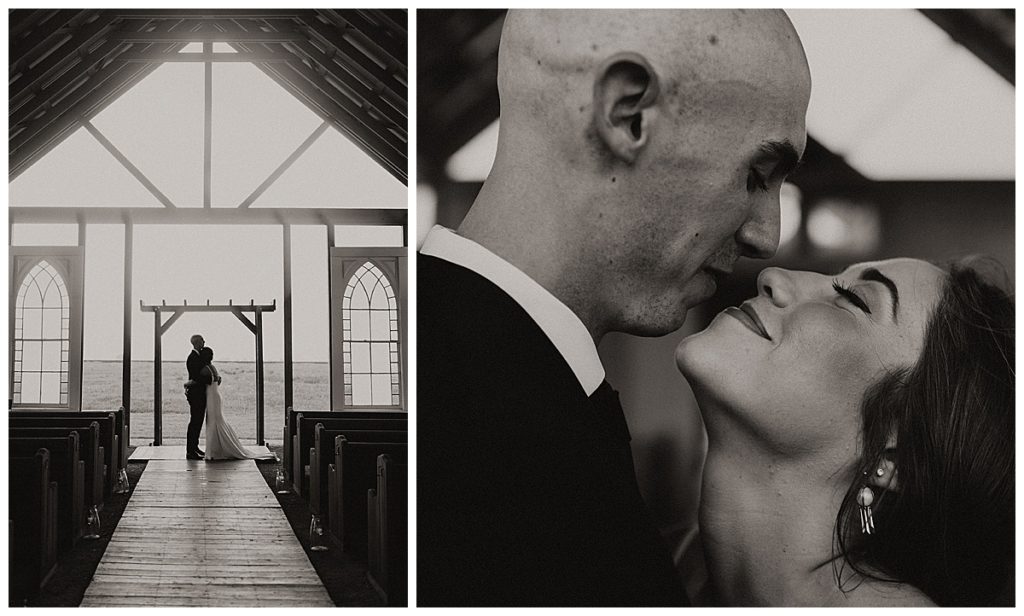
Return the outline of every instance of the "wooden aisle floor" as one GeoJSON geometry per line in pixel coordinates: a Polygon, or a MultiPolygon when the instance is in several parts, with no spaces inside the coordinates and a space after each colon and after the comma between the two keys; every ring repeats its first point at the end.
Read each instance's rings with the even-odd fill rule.
{"type": "Polygon", "coordinates": [[[253,460],[207,462],[178,459],[150,459],[80,604],[84,607],[111,606],[230,606],[245,607],[290,606],[331,607],[333,603],[253,460]]]}

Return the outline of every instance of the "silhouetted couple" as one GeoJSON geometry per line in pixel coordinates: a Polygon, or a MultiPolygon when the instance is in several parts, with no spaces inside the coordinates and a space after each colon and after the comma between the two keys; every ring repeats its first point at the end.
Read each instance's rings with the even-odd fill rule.
{"type": "Polygon", "coordinates": [[[213,349],[205,346],[205,339],[197,333],[190,338],[193,349],[186,362],[189,379],[185,384],[185,394],[190,406],[190,420],[187,431],[186,444],[186,458],[190,460],[213,460],[236,459],[273,458],[274,454],[268,451],[253,451],[243,446],[235,432],[224,417],[219,389],[222,379],[212,361],[214,356],[213,349]],[[204,417],[207,423],[206,436],[206,451],[199,449],[198,443],[204,417]]]}

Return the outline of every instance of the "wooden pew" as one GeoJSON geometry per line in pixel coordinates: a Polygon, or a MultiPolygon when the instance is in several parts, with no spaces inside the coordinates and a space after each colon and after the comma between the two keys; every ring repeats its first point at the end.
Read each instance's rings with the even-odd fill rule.
{"type": "MultiPolygon", "coordinates": [[[[34,455],[39,448],[48,449],[50,456],[50,480],[58,483],[58,551],[70,550],[81,536],[84,508],[84,464],[79,457],[79,440],[77,432],[72,432],[62,438],[42,438],[38,437],[20,438],[9,437],[9,457],[24,457],[34,455]]],[[[10,494],[12,499],[18,496],[12,484],[10,494]]]]}
{"type": "Polygon", "coordinates": [[[407,445],[403,443],[381,443],[349,442],[343,435],[335,439],[334,484],[336,499],[335,510],[331,512],[329,529],[344,551],[360,556],[366,556],[368,527],[367,510],[367,491],[376,487],[376,463],[378,455],[387,454],[402,463],[407,462],[407,445]]]}
{"type": "Polygon", "coordinates": [[[325,521],[329,518],[328,495],[328,466],[334,462],[334,444],[337,437],[343,435],[351,442],[367,442],[408,443],[408,432],[403,430],[365,431],[342,429],[329,430],[321,423],[317,423],[314,429],[314,444],[309,453],[309,505],[312,514],[321,516],[325,521]]]}
{"type": "Polygon", "coordinates": [[[308,477],[309,451],[312,447],[315,425],[322,423],[329,429],[382,430],[406,430],[408,423],[406,417],[398,418],[373,418],[351,417],[339,413],[337,417],[323,418],[310,418],[301,413],[296,413],[295,433],[292,439],[292,483],[296,493],[308,500],[308,477]]]}
{"type": "Polygon", "coordinates": [[[14,411],[9,413],[12,426],[14,420],[28,418],[32,419],[55,418],[83,421],[95,420],[101,423],[101,443],[105,448],[109,447],[109,453],[105,457],[105,462],[109,467],[106,471],[107,477],[111,484],[111,491],[116,483],[119,472],[126,468],[127,460],[128,435],[124,420],[124,412],[122,408],[117,411],[52,411],[48,410],[14,411]],[[112,430],[113,435],[108,434],[108,430],[112,430]]]}
{"type": "Polygon", "coordinates": [[[282,464],[286,477],[289,481],[293,481],[293,441],[298,423],[297,416],[301,414],[304,418],[349,418],[353,419],[360,418],[368,419],[372,418],[387,419],[404,419],[408,417],[408,413],[404,411],[397,411],[354,409],[341,411],[319,410],[302,410],[296,411],[291,407],[287,407],[285,415],[285,424],[283,434],[283,441],[282,464]]]}
{"type": "Polygon", "coordinates": [[[368,576],[371,583],[382,596],[388,606],[407,606],[407,562],[408,540],[407,534],[408,508],[407,490],[408,476],[407,464],[396,462],[392,456],[385,454],[377,457],[376,488],[368,491],[367,501],[368,529],[368,576]]]}
{"type": "Polygon", "coordinates": [[[113,416],[114,420],[115,433],[118,438],[119,447],[115,458],[118,469],[126,468],[129,443],[124,409],[122,407],[116,410],[107,410],[99,411],[93,410],[71,411],[52,409],[39,409],[10,411],[8,415],[12,417],[35,416],[67,417],[76,418],[99,418],[113,416]]]}
{"type": "Polygon", "coordinates": [[[10,531],[9,556],[14,565],[9,570],[9,605],[19,605],[32,596],[45,584],[56,568],[57,550],[57,534],[58,484],[50,480],[50,457],[48,449],[40,449],[30,456],[13,456],[9,458],[9,505],[10,531]]]}
{"type": "Polygon", "coordinates": [[[104,503],[104,481],[103,468],[104,451],[99,442],[100,429],[97,422],[93,421],[88,426],[68,427],[10,427],[9,436],[18,438],[31,437],[58,438],[67,436],[70,432],[77,432],[79,436],[79,450],[80,460],[85,463],[84,472],[84,497],[86,509],[95,506],[98,510],[102,508],[104,503]]]}

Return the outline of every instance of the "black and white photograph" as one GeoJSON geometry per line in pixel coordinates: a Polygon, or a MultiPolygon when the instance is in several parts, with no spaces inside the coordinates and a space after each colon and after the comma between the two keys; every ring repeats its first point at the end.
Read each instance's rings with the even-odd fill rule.
{"type": "Polygon", "coordinates": [[[421,10],[416,11],[416,601],[418,606],[1013,606],[1015,602],[1014,237],[1015,161],[1015,10],[421,10]]]}
{"type": "Polygon", "coordinates": [[[409,9],[17,9],[6,11],[9,57],[8,320],[8,606],[13,607],[399,607],[407,605],[410,373],[409,293],[408,38],[409,9]]]}

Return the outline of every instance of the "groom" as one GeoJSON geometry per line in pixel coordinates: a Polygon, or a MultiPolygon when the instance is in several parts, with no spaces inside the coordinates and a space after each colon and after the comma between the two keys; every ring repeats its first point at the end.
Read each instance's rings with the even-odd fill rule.
{"type": "Polygon", "coordinates": [[[186,458],[190,460],[202,460],[206,454],[198,447],[199,437],[205,416],[206,406],[206,387],[211,381],[210,377],[205,377],[200,373],[205,364],[199,353],[205,346],[204,338],[198,333],[189,338],[193,348],[187,359],[186,364],[189,379],[185,386],[185,393],[190,409],[190,421],[187,428],[186,445],[186,458]]]}
{"type": "Polygon", "coordinates": [[[642,500],[634,472],[628,427],[614,391],[608,383],[596,347],[606,332],[616,331],[658,337],[682,326],[688,308],[708,299],[739,257],[770,258],[779,244],[779,186],[803,152],[810,77],[802,46],[785,13],[769,11],[558,11],[509,12],[502,31],[498,62],[501,127],[494,166],[457,233],[437,226],[427,236],[419,257],[418,605],[686,605],[681,581],[642,500]]]}

